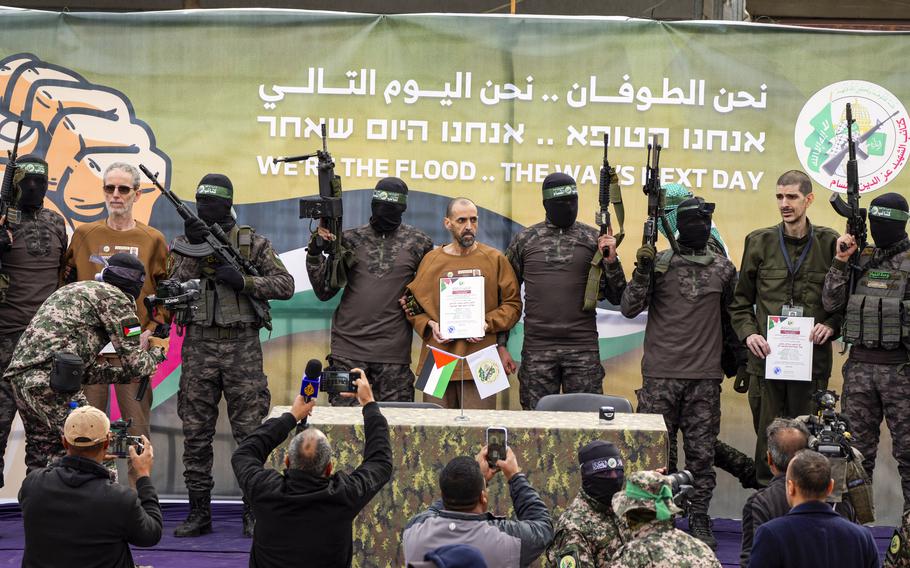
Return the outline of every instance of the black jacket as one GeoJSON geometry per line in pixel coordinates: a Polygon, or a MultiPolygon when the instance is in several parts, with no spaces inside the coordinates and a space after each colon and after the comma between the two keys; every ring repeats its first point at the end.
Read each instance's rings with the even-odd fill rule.
{"type": "Polygon", "coordinates": [[[257,520],[255,527],[249,564],[251,568],[299,566],[304,558],[307,565],[325,568],[350,566],[352,561],[352,521],[392,476],[392,455],[387,422],[376,403],[371,403],[363,407],[365,444],[362,464],[351,473],[337,472],[330,477],[315,476],[296,470],[286,470],[283,474],[273,469],[265,469],[264,463],[272,451],[287,439],[297,422],[290,413],[268,420],[244,440],[233,454],[232,465],[245,498],[251,503],[257,520]]]}
{"type": "Polygon", "coordinates": [[[748,568],[753,543],[754,533],[761,525],[773,519],[786,515],[790,510],[786,495],[786,475],[783,473],[776,476],[769,482],[768,486],[751,495],[747,500],[742,512],[742,533],[741,568],[748,568]]]}
{"type": "Polygon", "coordinates": [[[22,567],[134,568],[134,563],[128,544],[149,548],[160,541],[162,529],[162,517],[156,493],[148,477],[138,478],[136,490],[110,481],[109,471],[96,461],[67,455],[48,467],[34,471],[25,478],[19,493],[25,532],[25,548],[22,567]]]}

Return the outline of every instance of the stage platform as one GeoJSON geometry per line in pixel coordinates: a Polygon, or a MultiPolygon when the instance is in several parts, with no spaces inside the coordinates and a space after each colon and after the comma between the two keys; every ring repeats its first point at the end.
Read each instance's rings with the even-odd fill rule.
{"type": "MultiPolygon", "coordinates": [[[[173,530],[186,516],[189,506],[185,503],[164,503],[162,507],[164,515],[164,536],[158,545],[150,549],[133,548],[134,559],[141,567],[150,566],[156,568],[244,568],[248,566],[248,555],[251,539],[241,537],[241,503],[213,503],[213,533],[197,538],[175,538],[172,534],[173,530]]],[[[0,567],[21,565],[24,537],[20,511],[17,504],[0,505],[0,567]]],[[[716,519],[714,528],[719,544],[717,555],[725,568],[738,567],[741,537],[739,521],[716,519]]],[[[880,553],[883,557],[892,533],[892,529],[877,527],[871,529],[880,553]]],[[[365,566],[356,555],[353,566],[365,566]]],[[[684,521],[679,527],[685,528],[684,521]]]]}

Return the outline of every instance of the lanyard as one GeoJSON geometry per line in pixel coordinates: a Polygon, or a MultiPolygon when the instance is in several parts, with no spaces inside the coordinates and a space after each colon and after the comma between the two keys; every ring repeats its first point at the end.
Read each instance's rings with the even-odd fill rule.
{"type": "Polygon", "coordinates": [[[814,227],[810,226],[807,243],[794,266],[785,244],[783,228],[779,224],[779,242],[780,248],[787,266],[789,279],[789,304],[793,304],[793,298],[795,286],[795,277],[805,260],[813,244],[814,227]]]}

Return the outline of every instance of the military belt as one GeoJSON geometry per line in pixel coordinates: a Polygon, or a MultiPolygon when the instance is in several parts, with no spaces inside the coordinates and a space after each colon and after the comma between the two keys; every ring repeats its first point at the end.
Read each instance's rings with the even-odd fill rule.
{"type": "Polygon", "coordinates": [[[228,327],[189,325],[186,329],[187,337],[191,337],[205,339],[232,339],[252,337],[259,335],[259,329],[250,326],[242,327],[228,327]]]}

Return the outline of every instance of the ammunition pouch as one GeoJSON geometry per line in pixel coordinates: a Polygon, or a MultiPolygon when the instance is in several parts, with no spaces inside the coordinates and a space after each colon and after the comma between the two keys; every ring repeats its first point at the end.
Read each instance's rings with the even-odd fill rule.
{"type": "Polygon", "coordinates": [[[866,268],[857,284],[855,292],[848,298],[845,319],[842,332],[845,342],[855,345],[860,345],[866,348],[892,350],[898,348],[901,344],[910,345],[910,324],[908,312],[910,301],[903,300],[910,276],[910,259],[904,259],[898,269],[866,268]]]}
{"type": "Polygon", "coordinates": [[[84,373],[84,366],[83,362],[79,356],[70,352],[55,352],[50,378],[50,385],[53,390],[60,393],[70,394],[78,392],[82,389],[82,385],[84,373]]]}

